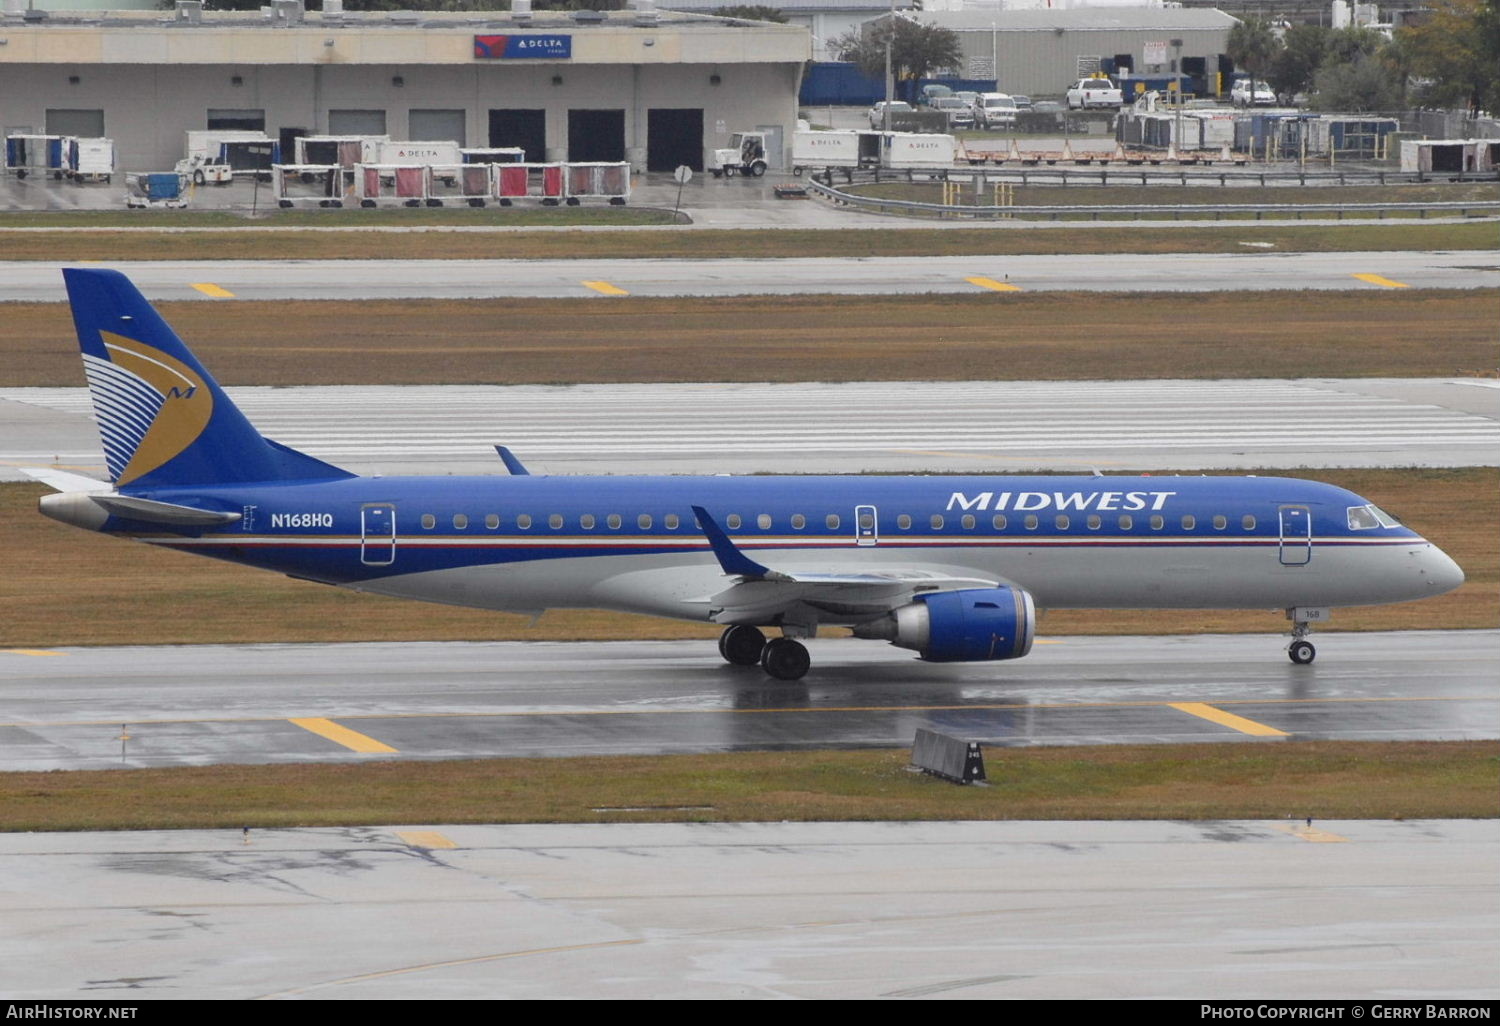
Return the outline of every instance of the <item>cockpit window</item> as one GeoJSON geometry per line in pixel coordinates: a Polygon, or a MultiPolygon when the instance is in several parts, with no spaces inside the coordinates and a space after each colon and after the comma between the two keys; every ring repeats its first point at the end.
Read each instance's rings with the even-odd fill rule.
{"type": "Polygon", "coordinates": [[[1347,508],[1348,524],[1349,530],[1361,530],[1374,529],[1382,525],[1376,515],[1372,506],[1358,506],[1347,508]]]}
{"type": "Polygon", "coordinates": [[[1396,527],[1400,526],[1400,521],[1396,518],[1374,505],[1370,505],[1369,508],[1383,527],[1396,527]]]}

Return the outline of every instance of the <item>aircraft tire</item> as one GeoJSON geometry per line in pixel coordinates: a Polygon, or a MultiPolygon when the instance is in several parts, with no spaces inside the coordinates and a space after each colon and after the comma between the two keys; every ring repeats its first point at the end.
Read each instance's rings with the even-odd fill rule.
{"type": "Polygon", "coordinates": [[[735,625],[725,628],[719,639],[719,652],[726,662],[741,666],[752,666],[759,663],[766,641],[764,634],[757,627],[746,625],[735,625]]]}
{"type": "Polygon", "coordinates": [[[1292,642],[1288,649],[1288,655],[1292,662],[1299,665],[1304,665],[1312,663],[1316,655],[1314,644],[1304,640],[1292,642]]]}
{"type": "Polygon", "coordinates": [[[810,657],[805,646],[795,640],[787,638],[774,638],[765,644],[761,657],[761,666],[768,675],[778,680],[793,681],[801,679],[810,668],[810,657]]]}

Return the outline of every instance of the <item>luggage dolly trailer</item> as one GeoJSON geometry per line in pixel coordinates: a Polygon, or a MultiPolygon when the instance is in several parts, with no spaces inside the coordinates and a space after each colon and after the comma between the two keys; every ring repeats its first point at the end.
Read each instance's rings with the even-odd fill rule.
{"type": "Polygon", "coordinates": [[[354,191],[361,208],[373,208],[379,206],[381,200],[396,200],[406,207],[422,207],[428,198],[427,188],[428,166],[424,164],[399,165],[383,164],[360,164],[354,170],[354,191]]]}
{"type": "Polygon", "coordinates": [[[558,206],[565,196],[564,163],[532,164],[514,163],[494,165],[494,177],[495,195],[502,207],[512,206],[515,199],[536,198],[544,206],[558,206]]]}
{"type": "Polygon", "coordinates": [[[155,208],[185,208],[189,200],[182,194],[186,184],[185,176],[175,171],[169,172],[126,174],[127,193],[126,206],[134,209],[155,208]]]}
{"type": "Polygon", "coordinates": [[[6,170],[13,172],[18,179],[24,179],[31,174],[42,176],[49,174],[56,180],[61,180],[70,169],[68,162],[68,137],[59,135],[18,134],[5,137],[6,170]]]}
{"type": "Polygon", "coordinates": [[[579,206],[582,199],[605,199],[610,205],[625,206],[630,193],[630,165],[626,162],[566,163],[566,205],[579,206]]]}
{"type": "Polygon", "coordinates": [[[486,162],[454,165],[438,164],[426,166],[427,179],[425,204],[430,207],[440,207],[449,202],[459,205],[466,204],[471,207],[484,207],[488,198],[494,195],[493,175],[496,165],[486,162]]]}
{"type": "Polygon", "coordinates": [[[278,164],[272,166],[273,187],[278,206],[282,208],[292,208],[299,202],[315,202],[320,208],[342,208],[347,188],[348,173],[338,165],[316,164],[278,164]]]}

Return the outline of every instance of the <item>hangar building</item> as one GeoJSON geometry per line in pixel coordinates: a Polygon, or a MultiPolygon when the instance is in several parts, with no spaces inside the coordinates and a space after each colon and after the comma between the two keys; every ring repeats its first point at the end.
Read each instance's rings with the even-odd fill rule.
{"type": "Polygon", "coordinates": [[[664,11],[648,0],[628,11],[530,12],[529,0],[516,0],[513,12],[342,12],[342,0],[325,0],[323,12],[306,12],[301,0],[275,0],[260,12],[204,12],[200,0],[179,0],[172,11],[53,11],[25,9],[26,0],[5,0],[0,12],[0,127],[5,133],[38,132],[114,138],[123,170],[169,170],[184,154],[187,129],[258,129],[280,139],[290,161],[290,139],[302,134],[385,134],[394,139],[457,141],[466,146],[522,146],[529,160],[630,161],[639,170],[669,170],[683,163],[701,171],[706,150],[727,145],[732,131],[767,130],[772,167],[783,161],[795,126],[800,75],[811,50],[806,27],[664,11]]]}

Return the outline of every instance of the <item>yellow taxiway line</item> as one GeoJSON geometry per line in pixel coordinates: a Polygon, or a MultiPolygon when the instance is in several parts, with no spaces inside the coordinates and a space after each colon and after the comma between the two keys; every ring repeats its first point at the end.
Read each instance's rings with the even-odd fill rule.
{"type": "Polygon", "coordinates": [[[397,831],[396,836],[412,847],[433,850],[454,849],[458,847],[456,843],[439,832],[431,831],[397,831]]]}
{"type": "Polygon", "coordinates": [[[1301,824],[1288,824],[1272,823],[1273,828],[1303,840],[1314,843],[1348,843],[1348,838],[1301,824]]]}
{"type": "Polygon", "coordinates": [[[205,295],[215,298],[235,298],[235,294],[221,287],[211,283],[190,283],[192,288],[205,295]]]}
{"type": "Polygon", "coordinates": [[[1406,288],[1411,287],[1407,284],[1395,281],[1376,274],[1364,273],[1358,273],[1351,276],[1355,278],[1378,286],[1390,288],[1406,288]]]}
{"type": "Polygon", "coordinates": [[[324,718],[290,719],[293,724],[357,752],[371,754],[397,753],[397,750],[365,735],[349,729],[324,718]]]}
{"type": "Polygon", "coordinates": [[[986,277],[966,277],[966,281],[981,288],[997,291],[1010,292],[1022,291],[1021,287],[1006,282],[1002,282],[986,277]]]}
{"type": "Polygon", "coordinates": [[[580,283],[588,288],[605,295],[624,296],[630,294],[625,290],[617,287],[608,282],[602,281],[583,281],[580,283]]]}
{"type": "Polygon", "coordinates": [[[1266,725],[1226,712],[1204,703],[1168,703],[1169,707],[1196,716],[1249,735],[1259,736],[1287,737],[1288,733],[1266,725]]]}
{"type": "Polygon", "coordinates": [[[35,649],[0,649],[0,652],[8,654],[15,654],[38,657],[57,656],[61,656],[65,653],[55,651],[35,649]]]}

